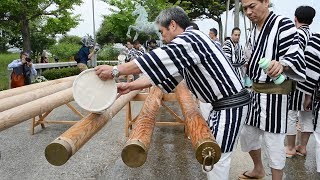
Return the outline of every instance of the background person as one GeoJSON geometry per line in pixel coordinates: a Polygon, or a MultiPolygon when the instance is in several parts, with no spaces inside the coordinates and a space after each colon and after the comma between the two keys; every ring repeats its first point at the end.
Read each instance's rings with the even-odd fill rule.
{"type": "MultiPolygon", "coordinates": [[[[302,156],[306,156],[306,147],[310,136],[313,132],[313,123],[312,121],[313,117],[311,111],[305,111],[303,106],[304,102],[304,98],[306,93],[310,95],[313,93],[313,90],[309,88],[309,84],[306,82],[296,82],[295,89],[291,95],[289,107],[288,118],[287,144],[286,149],[286,156],[290,158],[291,157],[297,154],[302,156]],[[296,146],[297,123],[297,119],[299,119],[300,130],[301,132],[300,141],[300,145],[296,146]]],[[[311,34],[312,34],[308,26],[313,22],[313,18],[315,17],[315,11],[312,7],[308,6],[301,6],[296,9],[295,14],[295,24],[299,34],[299,42],[301,49],[305,50],[309,41],[311,34]]],[[[306,58],[306,63],[309,64],[309,63],[306,58]]]]}
{"type": "Polygon", "coordinates": [[[21,87],[22,86],[31,84],[31,75],[35,76],[37,75],[37,71],[36,71],[32,62],[30,58],[29,57],[29,53],[25,51],[22,51],[20,54],[20,59],[13,60],[9,65],[8,63],[8,68],[12,68],[13,70],[11,76],[11,88],[21,87]]]}
{"type": "Polygon", "coordinates": [[[79,71],[83,71],[89,68],[87,64],[89,60],[93,57],[94,53],[98,52],[96,51],[98,50],[93,50],[94,44],[92,43],[94,43],[92,38],[88,36],[83,36],[81,40],[82,46],[78,52],[79,60],[79,62],[77,62],[77,67],[81,70],[79,71]],[[91,49],[91,53],[90,51],[91,49]]]}

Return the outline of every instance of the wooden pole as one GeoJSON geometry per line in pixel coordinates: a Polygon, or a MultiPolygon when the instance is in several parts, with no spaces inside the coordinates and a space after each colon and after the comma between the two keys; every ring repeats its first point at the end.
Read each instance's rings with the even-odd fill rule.
{"type": "Polygon", "coordinates": [[[74,125],[64,133],[48,145],[45,150],[45,156],[48,162],[53,165],[60,166],[66,163],[70,158],[74,154],[94,135],[115,115],[133,98],[141,91],[137,90],[129,93],[118,98],[113,105],[102,114],[91,113],[86,117],[82,119],[74,125]]]}
{"type": "Polygon", "coordinates": [[[0,99],[0,112],[10,109],[15,107],[32,101],[57,92],[71,87],[73,82],[74,81],[65,81],[67,82],[63,82],[56,84],[49,85],[45,87],[37,89],[24,92],[24,93],[13,96],[10,96],[6,98],[0,99]]]}
{"type": "Polygon", "coordinates": [[[206,122],[200,113],[197,107],[198,107],[196,102],[184,81],[176,87],[176,91],[175,93],[178,101],[180,105],[186,123],[187,131],[196,154],[195,154],[198,161],[200,163],[207,166],[211,166],[217,162],[218,162],[221,156],[221,150],[219,146],[216,142],[206,122]]]}
{"type": "Polygon", "coordinates": [[[77,77],[75,76],[70,76],[72,77],[68,77],[54,80],[47,81],[45,82],[37,83],[20,87],[6,90],[2,91],[0,91],[0,99],[6,98],[12,96],[20,94],[37,89],[45,87],[53,84],[57,84],[62,82],[71,81],[75,81],[73,80],[77,77]]]}
{"type": "Polygon", "coordinates": [[[152,135],[155,124],[155,119],[159,109],[161,105],[163,94],[158,87],[154,86],[151,90],[138,116],[133,129],[125,146],[121,154],[122,159],[125,164],[130,167],[139,167],[144,164],[147,158],[147,154],[149,149],[152,135]]]}
{"type": "Polygon", "coordinates": [[[72,88],[67,88],[69,89],[63,90],[58,92],[27,103],[21,105],[14,108],[9,109],[0,113],[0,133],[3,129],[4,130],[31,118],[42,114],[53,109],[69,102],[73,101],[72,88]]]}

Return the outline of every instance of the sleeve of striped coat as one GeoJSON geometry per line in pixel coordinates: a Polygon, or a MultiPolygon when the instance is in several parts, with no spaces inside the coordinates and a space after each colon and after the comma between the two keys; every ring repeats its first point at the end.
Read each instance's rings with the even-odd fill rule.
{"type": "Polygon", "coordinates": [[[307,64],[307,71],[306,69],[307,80],[305,83],[306,87],[308,88],[308,92],[306,92],[306,93],[311,95],[313,92],[313,90],[316,86],[319,80],[320,76],[320,34],[313,34],[306,48],[305,52],[305,56],[307,64]]]}
{"type": "Polygon", "coordinates": [[[135,62],[144,74],[148,76],[153,84],[161,87],[164,91],[168,93],[172,91],[179,83],[182,79],[182,77],[178,75],[180,70],[187,67],[200,63],[199,57],[197,55],[193,50],[192,43],[179,42],[178,44],[172,43],[168,45],[158,48],[143,55],[136,59],[135,62]]]}
{"type": "Polygon", "coordinates": [[[297,29],[297,31],[299,35],[299,44],[300,48],[304,51],[307,45],[309,37],[308,38],[307,32],[302,29],[298,28],[300,29],[297,29]]]}
{"type": "Polygon", "coordinates": [[[280,56],[279,60],[286,64],[292,69],[295,74],[294,76],[290,76],[291,79],[298,81],[305,81],[306,77],[305,72],[306,67],[303,50],[300,48],[299,43],[299,35],[297,32],[296,28],[292,22],[292,21],[287,18],[285,18],[280,22],[279,27],[279,43],[278,47],[279,47],[278,51],[280,56]]]}
{"type": "Polygon", "coordinates": [[[231,64],[234,63],[232,59],[232,44],[230,40],[226,40],[223,45],[223,48],[222,48],[227,59],[231,64]]]}

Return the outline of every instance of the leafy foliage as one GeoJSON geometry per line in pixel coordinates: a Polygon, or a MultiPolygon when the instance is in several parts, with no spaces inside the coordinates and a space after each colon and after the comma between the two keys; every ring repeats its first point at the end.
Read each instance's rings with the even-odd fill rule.
{"type": "Polygon", "coordinates": [[[30,36],[30,32],[40,32],[47,35],[63,34],[71,29],[77,25],[79,20],[79,16],[74,16],[70,10],[72,10],[74,5],[79,5],[83,2],[81,0],[20,0],[1,0],[0,13],[0,29],[6,32],[11,36],[6,38],[11,39],[10,37],[18,37],[15,42],[10,42],[11,44],[20,45],[17,47],[21,47],[19,40],[23,39],[23,49],[27,50],[31,50],[30,36]]]}
{"type": "Polygon", "coordinates": [[[97,59],[102,60],[116,60],[118,55],[119,55],[120,51],[120,50],[114,47],[113,44],[106,44],[106,46],[105,44],[101,50],[99,50],[99,51],[97,59]]]}
{"type": "Polygon", "coordinates": [[[42,77],[43,75],[47,80],[51,80],[67,77],[77,75],[80,73],[80,69],[76,67],[72,67],[72,68],[53,69],[47,70],[42,73],[42,77]]]}
{"type": "Polygon", "coordinates": [[[64,35],[59,41],[59,43],[64,43],[77,44],[82,45],[81,42],[81,37],[76,36],[72,35],[71,36],[67,35],[64,35]]]}
{"type": "MultiPolygon", "coordinates": [[[[166,0],[103,0],[107,3],[113,6],[110,10],[114,13],[110,14],[112,15],[104,16],[104,20],[100,28],[97,33],[97,42],[100,44],[112,43],[117,42],[125,42],[128,38],[126,37],[126,33],[128,29],[129,25],[134,24],[136,17],[131,15],[135,8],[135,4],[139,3],[147,9],[149,21],[154,21],[155,17],[159,14],[161,10],[171,5],[170,3],[166,3],[166,0]]],[[[150,38],[145,34],[139,34],[139,39],[142,43],[150,38]]]]}
{"type": "Polygon", "coordinates": [[[78,44],[66,43],[60,43],[56,45],[55,45],[50,48],[50,51],[52,54],[60,59],[60,61],[68,61],[72,60],[73,57],[78,51],[81,47],[82,46],[78,44]]]}

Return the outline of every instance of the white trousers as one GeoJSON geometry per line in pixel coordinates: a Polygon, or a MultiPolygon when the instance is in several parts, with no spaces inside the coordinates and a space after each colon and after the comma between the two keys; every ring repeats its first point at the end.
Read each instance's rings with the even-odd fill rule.
{"type": "Polygon", "coordinates": [[[229,173],[231,161],[231,158],[232,152],[227,152],[229,153],[222,153],[221,156],[220,160],[215,164],[213,170],[207,173],[207,179],[210,180],[228,180],[229,178],[229,173]]]}
{"type": "Polygon", "coordinates": [[[280,170],[284,168],[285,164],[286,158],[284,143],[285,138],[286,134],[274,133],[267,132],[260,129],[256,127],[250,126],[245,124],[243,128],[242,129],[240,137],[240,142],[242,151],[247,152],[251,151],[252,150],[256,150],[261,149],[262,141],[265,143],[266,149],[266,153],[269,160],[269,165],[271,168],[280,170]]]}
{"type": "Polygon", "coordinates": [[[318,118],[318,122],[315,132],[314,130],[314,135],[316,142],[315,150],[316,156],[317,172],[319,172],[320,174],[320,127],[319,120],[318,118]]]}
{"type": "Polygon", "coordinates": [[[211,103],[206,103],[199,101],[199,106],[201,113],[205,120],[207,120],[210,114],[211,109],[212,111],[212,107],[211,103]]]}
{"type": "Polygon", "coordinates": [[[296,135],[297,133],[296,123],[297,119],[299,119],[301,130],[301,132],[313,132],[314,128],[313,121],[313,117],[312,112],[302,111],[297,111],[289,110],[288,115],[287,131],[287,135],[296,135]]]}

